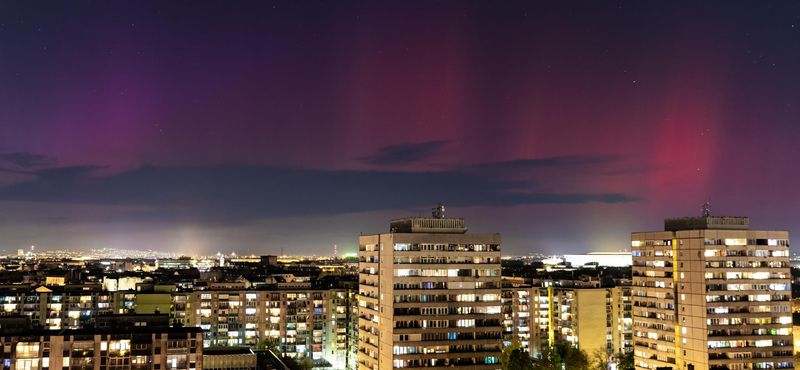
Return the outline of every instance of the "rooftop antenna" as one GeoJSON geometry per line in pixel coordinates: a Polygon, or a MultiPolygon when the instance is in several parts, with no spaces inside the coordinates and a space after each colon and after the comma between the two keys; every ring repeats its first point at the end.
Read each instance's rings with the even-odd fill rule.
{"type": "Polygon", "coordinates": [[[710,203],[708,202],[706,202],[702,204],[701,213],[702,211],[702,217],[710,217],[710,203]]]}
{"type": "Polygon", "coordinates": [[[438,219],[440,219],[445,218],[443,214],[445,210],[445,207],[440,203],[436,203],[432,209],[432,214],[433,218],[438,219]]]}

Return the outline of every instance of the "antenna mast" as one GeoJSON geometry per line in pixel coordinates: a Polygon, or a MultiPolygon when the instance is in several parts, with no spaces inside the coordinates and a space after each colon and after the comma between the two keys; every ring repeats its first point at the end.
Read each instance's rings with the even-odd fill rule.
{"type": "Polygon", "coordinates": [[[445,218],[443,214],[445,210],[445,207],[440,203],[436,203],[432,209],[432,214],[433,218],[438,219],[440,219],[445,218]]]}
{"type": "Polygon", "coordinates": [[[710,217],[710,202],[706,202],[702,204],[701,213],[702,211],[702,217],[710,217]]]}

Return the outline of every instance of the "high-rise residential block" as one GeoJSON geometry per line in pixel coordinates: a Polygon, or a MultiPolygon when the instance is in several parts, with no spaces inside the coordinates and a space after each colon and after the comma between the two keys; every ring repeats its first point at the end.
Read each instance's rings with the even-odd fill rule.
{"type": "Polygon", "coordinates": [[[667,219],[664,231],[632,233],[635,363],[636,369],[684,369],[693,370],[794,369],[792,353],[792,322],[788,232],[749,230],[749,219],[745,217],[712,217],[705,215],[697,218],[667,219]]]}
{"type": "Polygon", "coordinates": [[[520,348],[529,352],[530,350],[531,337],[530,337],[533,318],[531,314],[532,310],[530,297],[533,289],[528,285],[526,286],[511,286],[502,288],[503,318],[503,345],[508,346],[515,343],[519,344],[520,348]]]}
{"type": "Polygon", "coordinates": [[[611,288],[607,288],[607,331],[609,353],[615,356],[633,351],[633,311],[632,307],[633,303],[632,290],[632,286],[618,286],[611,288]]]}
{"type": "MultiPolygon", "coordinates": [[[[632,351],[632,335],[631,286],[618,286],[603,288],[582,288],[549,286],[531,288],[530,311],[529,343],[521,345],[530,349],[532,355],[541,356],[546,348],[558,344],[571,344],[590,355],[597,353],[604,353],[611,359],[623,353],[632,351]]],[[[508,288],[504,288],[504,294],[508,294],[508,288]]]]}
{"type": "Polygon", "coordinates": [[[358,368],[358,306],[357,302],[358,298],[358,293],[357,289],[342,289],[330,289],[330,314],[331,324],[328,329],[330,332],[325,335],[327,346],[323,349],[325,358],[332,364],[333,368],[338,369],[354,370],[358,368]]]}
{"type": "Polygon", "coordinates": [[[390,222],[390,233],[360,236],[359,361],[361,370],[386,370],[395,368],[426,367],[445,369],[499,369],[502,347],[501,277],[500,252],[501,238],[499,234],[467,234],[463,219],[426,218],[410,218],[390,222]]]}

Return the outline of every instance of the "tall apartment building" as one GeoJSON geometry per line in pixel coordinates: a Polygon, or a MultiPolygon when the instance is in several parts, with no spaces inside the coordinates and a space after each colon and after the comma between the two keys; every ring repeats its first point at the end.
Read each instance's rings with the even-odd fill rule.
{"type": "Polygon", "coordinates": [[[618,286],[607,289],[607,333],[609,353],[615,356],[618,354],[632,352],[634,343],[633,338],[633,311],[632,307],[633,303],[632,290],[632,286],[618,286]]]}
{"type": "MultiPolygon", "coordinates": [[[[529,344],[522,342],[523,348],[529,348],[533,356],[542,355],[542,350],[556,344],[571,344],[591,355],[599,351],[605,352],[610,358],[633,350],[631,298],[631,286],[619,286],[603,288],[548,287],[531,287],[529,310],[529,314],[524,316],[530,317],[528,334],[529,344]]],[[[504,288],[504,295],[508,294],[508,288],[504,288]]]]}
{"type": "Polygon", "coordinates": [[[665,231],[632,233],[635,363],[636,369],[687,369],[691,370],[794,369],[792,353],[792,321],[788,231],[749,231],[749,219],[745,217],[711,217],[706,215],[702,217],[665,220],[665,231]]]}
{"type": "Polygon", "coordinates": [[[518,343],[523,350],[530,352],[531,337],[530,337],[533,318],[531,314],[534,310],[531,306],[531,299],[532,288],[529,286],[505,287],[502,288],[503,336],[503,345],[508,346],[514,343],[518,343]]]}
{"type": "Polygon", "coordinates": [[[363,370],[382,370],[411,367],[428,367],[454,369],[500,369],[502,344],[501,279],[500,250],[501,238],[499,234],[467,234],[463,219],[423,218],[408,218],[390,222],[390,233],[360,236],[359,348],[359,368],[363,370]]]}
{"type": "Polygon", "coordinates": [[[358,368],[358,293],[357,289],[332,289],[330,292],[330,309],[331,315],[330,319],[329,332],[325,335],[328,338],[325,356],[335,369],[339,369],[354,370],[358,368]]]}

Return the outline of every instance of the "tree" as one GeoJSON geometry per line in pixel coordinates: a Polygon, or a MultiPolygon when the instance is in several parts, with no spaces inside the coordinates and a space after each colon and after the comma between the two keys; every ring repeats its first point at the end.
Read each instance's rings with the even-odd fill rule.
{"type": "Polygon", "coordinates": [[[575,370],[589,370],[589,360],[586,353],[580,350],[576,346],[569,344],[558,344],[553,348],[560,360],[559,362],[564,364],[566,369],[575,370]]]}
{"type": "Polygon", "coordinates": [[[307,356],[306,356],[302,358],[302,359],[299,363],[300,367],[296,370],[311,370],[313,367],[313,363],[311,359],[307,356]]]}
{"type": "Polygon", "coordinates": [[[296,358],[285,356],[280,359],[290,370],[312,370],[313,366],[312,361],[308,357],[304,357],[298,361],[296,358]]]}
{"type": "Polygon", "coordinates": [[[609,361],[608,360],[608,356],[606,350],[602,349],[598,349],[593,352],[590,360],[591,362],[591,368],[595,370],[608,370],[609,361]]]}
{"type": "Polygon", "coordinates": [[[633,351],[629,352],[625,352],[617,355],[616,365],[617,363],[617,370],[635,370],[634,363],[634,355],[633,351]]]}
{"type": "Polygon", "coordinates": [[[275,340],[270,338],[266,338],[261,340],[253,346],[254,349],[261,350],[268,350],[275,354],[276,356],[280,356],[278,349],[279,343],[275,340]]]}
{"type": "Polygon", "coordinates": [[[506,363],[503,363],[503,370],[535,370],[533,364],[532,359],[529,354],[520,348],[511,351],[509,355],[506,363]]]}
{"type": "Polygon", "coordinates": [[[554,346],[542,349],[542,357],[533,360],[533,366],[534,370],[561,370],[565,369],[572,370],[592,370],[589,359],[585,352],[570,344],[558,344],[554,346]]]}
{"type": "Polygon", "coordinates": [[[543,356],[538,358],[533,358],[533,366],[534,370],[562,370],[562,366],[553,359],[550,355],[549,349],[543,356]]]}
{"type": "Polygon", "coordinates": [[[504,347],[502,352],[501,363],[503,366],[503,370],[508,370],[505,365],[509,362],[511,354],[513,351],[521,348],[521,343],[518,341],[512,341],[509,345],[504,347]]]}

